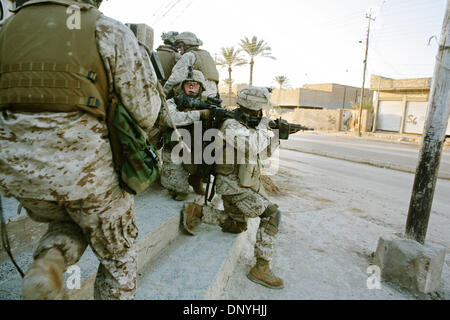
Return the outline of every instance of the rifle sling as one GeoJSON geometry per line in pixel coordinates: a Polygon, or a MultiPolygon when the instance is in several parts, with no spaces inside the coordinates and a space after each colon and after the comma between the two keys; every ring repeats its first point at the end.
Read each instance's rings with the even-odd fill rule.
{"type": "Polygon", "coordinates": [[[2,203],[1,199],[1,195],[0,198],[0,213],[1,227],[2,241],[2,245],[4,249],[7,253],[10,259],[19,273],[22,278],[24,278],[24,273],[17,263],[16,262],[12,254],[7,233],[6,224],[4,219],[2,203]]]}

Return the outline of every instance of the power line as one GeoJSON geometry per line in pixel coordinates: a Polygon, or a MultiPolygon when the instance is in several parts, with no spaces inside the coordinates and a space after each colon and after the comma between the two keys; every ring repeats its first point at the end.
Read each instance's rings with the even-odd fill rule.
{"type": "Polygon", "coordinates": [[[163,13],[158,15],[156,19],[153,23],[153,25],[155,25],[159,22],[169,14],[182,0],[175,0],[171,2],[162,10],[164,10],[163,13]]]}

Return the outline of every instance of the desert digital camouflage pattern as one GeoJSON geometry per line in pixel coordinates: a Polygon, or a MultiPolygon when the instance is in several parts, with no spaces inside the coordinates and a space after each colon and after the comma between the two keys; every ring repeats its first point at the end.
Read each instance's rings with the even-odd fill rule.
{"type": "MultiPolygon", "coordinates": [[[[170,114],[173,120],[173,124],[177,127],[181,127],[193,124],[196,121],[200,121],[200,111],[196,110],[186,111],[179,111],[175,102],[174,99],[168,99],[167,103],[170,114]]],[[[165,109],[161,109],[161,115],[166,125],[171,128],[173,127],[171,121],[170,123],[169,118],[165,109]]]]}
{"type": "MultiPolygon", "coordinates": [[[[169,145],[165,144],[162,156],[162,160],[163,162],[161,170],[161,185],[168,190],[169,190],[181,193],[189,193],[190,187],[188,182],[189,172],[184,168],[182,164],[177,164],[173,162],[171,155],[172,148],[169,145]]],[[[177,109],[174,99],[168,99],[167,104],[174,124],[177,128],[193,125],[195,121],[200,121],[200,112],[196,110],[182,112],[177,109]]],[[[172,128],[172,124],[169,120],[166,110],[162,108],[161,112],[161,116],[166,127],[172,128]]],[[[171,137],[172,130],[169,129],[166,134],[171,137]]]]}
{"type": "MultiPolygon", "coordinates": [[[[164,86],[164,91],[166,95],[171,93],[175,86],[182,82],[187,77],[189,66],[195,67],[196,59],[196,55],[192,52],[188,52],[183,54],[179,60],[173,68],[170,76],[166,82],[164,86]]],[[[205,90],[202,94],[203,97],[216,97],[218,92],[217,85],[216,81],[205,80],[205,90]]]]}
{"type": "Polygon", "coordinates": [[[270,94],[267,88],[261,87],[250,86],[246,86],[239,91],[237,97],[237,104],[251,110],[256,110],[267,109],[271,107],[270,100],[270,94]]]}
{"type": "MultiPolygon", "coordinates": [[[[271,217],[262,217],[261,215],[271,203],[271,202],[260,194],[248,188],[241,188],[241,193],[230,195],[222,195],[224,211],[211,206],[203,206],[202,211],[202,222],[208,224],[219,226],[223,224],[228,217],[240,222],[246,222],[250,218],[261,217],[262,218],[256,235],[255,252],[255,256],[271,262],[273,255],[273,244],[275,240],[276,233],[267,233],[266,227],[271,217]]],[[[224,188],[224,182],[230,182],[234,184],[238,178],[236,175],[232,176],[228,176],[226,180],[222,180],[222,191],[224,188]]]]}
{"type": "MultiPolygon", "coordinates": [[[[86,248],[86,237],[101,262],[95,284],[95,299],[134,299],[136,287],[136,253],[133,245],[137,235],[134,213],[134,201],[132,196],[120,189],[113,167],[111,150],[106,125],[91,115],[83,112],[57,113],[24,113],[4,111],[0,115],[0,191],[7,196],[13,196],[22,202],[32,218],[39,220],[51,220],[49,231],[40,242],[35,255],[45,248],[56,246],[62,250],[67,265],[77,261],[86,248]]],[[[130,30],[118,21],[102,16],[96,22],[96,34],[97,44],[108,78],[109,88],[113,88],[123,104],[142,128],[148,132],[152,128],[157,118],[161,103],[156,87],[156,76],[145,50],[139,46],[130,30]]]]}
{"type": "Polygon", "coordinates": [[[49,223],[49,229],[40,241],[34,253],[35,258],[44,250],[57,247],[63,254],[66,268],[78,262],[88,245],[88,241],[100,262],[94,286],[94,299],[108,300],[113,299],[129,300],[134,298],[136,288],[137,256],[134,245],[138,233],[134,213],[134,202],[132,196],[117,186],[105,193],[78,200],[58,202],[20,198],[18,199],[26,209],[31,218],[36,221],[49,223]]]}
{"type": "MultiPolygon", "coordinates": [[[[236,221],[245,222],[250,218],[260,217],[261,221],[257,233],[255,248],[255,256],[271,262],[273,255],[273,244],[276,234],[270,226],[269,222],[272,217],[265,217],[261,216],[272,203],[259,193],[260,185],[260,176],[255,177],[256,182],[254,186],[250,187],[242,187],[238,174],[234,173],[224,175],[219,173],[216,177],[216,192],[222,196],[224,208],[223,211],[210,206],[204,206],[202,210],[202,222],[215,225],[221,225],[229,217],[236,221]]],[[[246,155],[250,153],[261,155],[264,159],[278,148],[278,144],[271,144],[274,134],[268,127],[269,119],[263,117],[261,121],[255,129],[247,127],[233,119],[226,120],[222,126],[219,135],[237,150],[246,155]]],[[[261,166],[258,156],[256,165],[261,166]]],[[[246,164],[238,164],[241,166],[246,164]]]]}
{"type": "MultiPolygon", "coordinates": [[[[108,138],[106,124],[83,112],[59,113],[13,113],[6,111],[0,117],[0,188],[5,195],[26,198],[49,200],[76,200],[85,198],[89,195],[104,193],[117,183],[117,178],[112,167],[112,156],[108,138]]],[[[106,69],[110,88],[114,87],[123,104],[142,128],[147,131],[152,128],[157,118],[161,103],[156,87],[156,76],[145,51],[138,46],[130,30],[115,20],[102,16],[97,22],[96,32],[99,50],[106,69]]]]}

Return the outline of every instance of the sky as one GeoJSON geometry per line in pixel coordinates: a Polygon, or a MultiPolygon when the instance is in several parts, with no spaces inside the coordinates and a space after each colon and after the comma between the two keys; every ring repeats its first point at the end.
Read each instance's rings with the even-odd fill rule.
{"type": "MultiPolygon", "coordinates": [[[[288,77],[291,88],[298,88],[306,84],[333,83],[362,87],[365,49],[369,14],[375,20],[371,22],[365,88],[369,86],[371,73],[395,79],[409,78],[432,77],[433,73],[447,0],[255,0],[105,0],[99,8],[103,13],[124,23],[144,23],[152,27],[155,33],[154,48],[163,43],[159,35],[168,31],[193,31],[203,42],[202,48],[209,51],[213,57],[220,56],[222,47],[239,47],[240,38],[255,36],[264,40],[271,49],[275,60],[262,57],[255,58],[253,85],[277,87],[274,77],[282,75],[288,77]]],[[[235,83],[249,83],[249,64],[233,68],[232,77],[235,83]]],[[[221,81],[229,77],[227,69],[218,67],[221,81]]]]}

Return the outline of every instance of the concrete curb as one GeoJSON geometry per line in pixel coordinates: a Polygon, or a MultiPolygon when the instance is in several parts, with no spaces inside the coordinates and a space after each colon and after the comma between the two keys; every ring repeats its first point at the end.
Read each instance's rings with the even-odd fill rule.
{"type": "Polygon", "coordinates": [[[259,224],[259,219],[249,219],[247,226],[248,227],[247,231],[242,233],[237,236],[233,246],[229,252],[229,254],[217,274],[206,294],[204,300],[218,300],[222,294],[230,278],[233,274],[246,244],[251,241],[248,239],[254,238],[256,234],[259,224]]]}
{"type": "Polygon", "coordinates": [[[422,135],[403,134],[372,132],[362,132],[360,137],[358,137],[356,132],[348,131],[314,131],[312,132],[304,132],[303,135],[310,135],[327,136],[343,138],[348,139],[362,139],[382,141],[395,143],[420,145],[422,142],[422,135]]]}
{"type": "MultiPolygon", "coordinates": [[[[390,169],[403,172],[415,174],[416,172],[416,167],[407,167],[385,162],[366,160],[362,160],[355,157],[338,155],[321,151],[311,150],[307,150],[299,148],[288,147],[284,146],[279,147],[286,150],[306,153],[321,156],[327,157],[335,159],[348,161],[356,163],[365,164],[377,167],[390,169]]],[[[450,180],[450,174],[446,173],[438,172],[438,178],[448,180],[450,180]]]]}
{"type": "MultiPolygon", "coordinates": [[[[138,264],[138,273],[143,269],[146,264],[151,262],[158,258],[161,253],[175,240],[179,233],[179,216],[175,216],[168,220],[155,230],[137,242],[138,264]]],[[[89,275],[82,283],[81,289],[69,292],[69,300],[93,300],[93,292],[96,273],[89,275]]]]}

